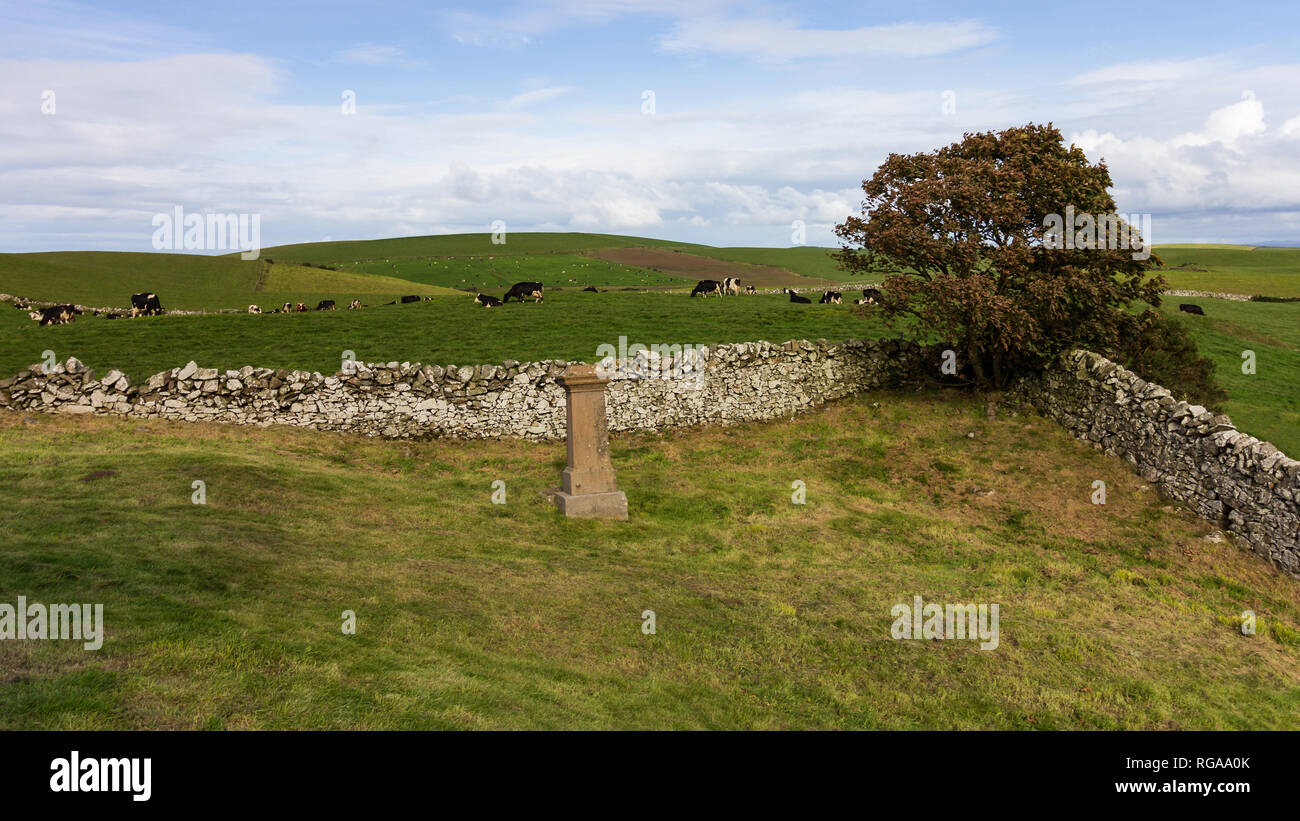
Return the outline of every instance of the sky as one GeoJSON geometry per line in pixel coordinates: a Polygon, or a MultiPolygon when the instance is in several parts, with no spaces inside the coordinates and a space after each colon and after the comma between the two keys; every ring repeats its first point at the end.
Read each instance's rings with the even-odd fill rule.
{"type": "Polygon", "coordinates": [[[0,251],[153,250],[155,215],[185,212],[259,215],[262,245],[490,230],[499,219],[509,231],[592,231],[725,245],[790,246],[800,221],[808,245],[836,245],[832,227],[861,206],[861,184],[889,154],[928,151],[958,141],[964,133],[1048,122],[1111,171],[1117,208],[1123,214],[1151,214],[1152,242],[1300,242],[1300,3],[1198,2],[863,2],[795,4],[714,0],[563,0],[495,5],[406,2],[117,2],[110,5],[0,0],[0,251]]]}

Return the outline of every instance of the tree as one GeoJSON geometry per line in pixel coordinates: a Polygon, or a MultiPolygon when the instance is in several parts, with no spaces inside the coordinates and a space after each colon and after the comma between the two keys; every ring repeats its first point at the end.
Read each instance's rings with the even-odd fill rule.
{"type": "Polygon", "coordinates": [[[1161,261],[1150,253],[1136,228],[1114,214],[1110,175],[1104,163],[1090,164],[1081,148],[1064,146],[1059,129],[1030,124],[998,132],[966,134],[962,141],[926,154],[891,155],[862,187],[865,194],[861,212],[835,227],[843,248],[836,256],[843,268],[856,275],[883,276],[883,314],[890,325],[913,323],[926,335],[935,335],[954,348],[964,377],[982,389],[1001,389],[1017,374],[1037,371],[1067,348],[1081,346],[1107,355],[1119,351],[1150,319],[1129,309],[1138,300],[1158,306],[1165,280],[1147,273],[1161,261]]]}

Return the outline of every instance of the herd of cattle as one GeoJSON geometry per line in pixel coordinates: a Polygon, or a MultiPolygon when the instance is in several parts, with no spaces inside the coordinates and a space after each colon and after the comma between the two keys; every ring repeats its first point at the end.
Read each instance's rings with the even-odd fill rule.
{"type": "MultiPolygon", "coordinates": [[[[65,304],[33,309],[22,301],[16,301],[13,307],[29,310],[29,317],[43,326],[70,324],[77,315],[84,314],[83,310],[72,304],[65,304]]],[[[131,307],[129,311],[110,311],[92,310],[93,315],[113,319],[131,317],[160,315],[164,312],[156,293],[140,293],[131,295],[131,307]]]]}
{"type": "MultiPolygon", "coordinates": [[[[160,315],[164,312],[158,297],[155,293],[145,292],[131,295],[131,309],[125,312],[93,310],[93,315],[111,319],[160,315]]],[[[85,311],[71,304],[65,304],[36,309],[18,300],[14,307],[29,310],[29,316],[43,326],[68,324],[85,311]]],[[[535,303],[543,301],[543,284],[539,282],[519,282],[500,298],[480,293],[475,296],[475,303],[488,308],[499,306],[514,298],[521,304],[525,298],[532,298],[535,303]]],[[[728,277],[721,280],[700,280],[689,296],[726,295],[737,295],[741,293],[740,278],[728,277]]],[[[265,312],[273,314],[301,313],[309,310],[306,303],[285,302],[277,309],[265,312]]],[[[856,305],[879,304],[883,298],[880,289],[865,288],[861,299],[855,300],[856,305]]],[[[819,304],[842,304],[843,294],[837,291],[827,290],[821,296],[819,304]]],[[[789,295],[790,302],[798,304],[812,304],[810,299],[787,287],[784,292],[789,295]]],[[[1204,311],[1200,306],[1192,304],[1179,304],[1179,311],[1204,316],[1204,311]]],[[[314,311],[336,310],[335,300],[320,300],[314,311]]],[[[422,301],[417,294],[400,297],[400,304],[422,301]]],[[[265,313],[257,304],[249,304],[247,312],[255,315],[265,313]]],[[[348,307],[353,310],[365,307],[359,299],[352,299],[348,307]]],[[[755,286],[749,285],[743,291],[747,294],[756,294],[755,286]]],[[[588,286],[583,291],[599,293],[594,287],[588,286]]],[[[385,304],[398,305],[399,299],[385,304]]],[[[423,300],[432,300],[427,295],[423,300]]]]}
{"type": "MultiPolygon", "coordinates": [[[[739,278],[729,277],[722,280],[700,280],[690,294],[691,298],[697,295],[704,297],[713,294],[720,296],[741,294],[739,278]]],[[[859,305],[870,304],[878,304],[882,299],[881,291],[874,288],[863,289],[863,297],[854,303],[859,305]]],[[[840,291],[826,290],[821,297],[818,304],[842,304],[843,295],[840,291]]],[[[792,289],[786,288],[783,292],[789,295],[790,302],[798,304],[811,304],[811,299],[803,296],[792,289]]],[[[757,294],[753,285],[744,288],[745,294],[757,294]]]]}

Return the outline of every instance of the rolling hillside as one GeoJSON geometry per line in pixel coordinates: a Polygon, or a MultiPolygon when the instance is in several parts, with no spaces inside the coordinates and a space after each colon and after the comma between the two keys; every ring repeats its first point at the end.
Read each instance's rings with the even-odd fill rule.
{"type": "Polygon", "coordinates": [[[158,293],[165,308],[191,310],[245,309],[251,302],[268,307],[290,300],[315,303],[321,299],[387,301],[405,294],[440,295],[451,291],[398,278],[314,268],[256,260],[188,254],[109,252],[52,252],[29,254],[0,254],[0,292],[36,300],[63,301],[98,307],[129,307],[131,293],[150,291],[158,293]]]}
{"type": "Polygon", "coordinates": [[[1261,247],[1226,245],[1157,245],[1155,251],[1167,267],[1159,272],[1165,277],[1172,289],[1194,290],[1278,297],[1300,297],[1300,248],[1261,247]]]}

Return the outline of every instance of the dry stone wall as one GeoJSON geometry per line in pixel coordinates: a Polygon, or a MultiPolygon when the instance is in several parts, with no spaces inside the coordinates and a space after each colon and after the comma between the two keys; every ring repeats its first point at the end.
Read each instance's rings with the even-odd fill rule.
{"type": "Polygon", "coordinates": [[[1275,446],[1237,430],[1228,417],[1175,399],[1169,390],[1141,379],[1138,375],[1099,355],[1076,349],[1063,358],[1060,366],[1047,371],[1041,379],[1027,380],[1021,387],[1022,397],[1077,436],[1127,460],[1144,479],[1158,486],[1161,491],[1246,541],[1252,549],[1292,575],[1300,576],[1300,463],[1284,455],[1275,446]]]}
{"type": "MultiPolygon", "coordinates": [[[[564,392],[554,380],[571,362],[506,362],[499,365],[445,366],[406,363],[356,364],[353,373],[324,374],[250,367],[222,372],[193,363],[154,375],[139,386],[115,369],[100,377],[72,358],[46,372],[38,364],[0,383],[0,407],[67,414],[94,414],[262,425],[280,424],[395,438],[494,438],[562,439],[565,434],[564,392]]],[[[908,373],[918,373],[926,350],[906,342],[855,340],[836,345],[823,340],[719,345],[668,358],[647,354],[617,362],[608,397],[610,430],[649,430],[705,424],[727,424],[786,417],[856,391],[898,385],[908,373]]]]}

